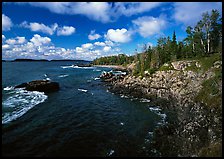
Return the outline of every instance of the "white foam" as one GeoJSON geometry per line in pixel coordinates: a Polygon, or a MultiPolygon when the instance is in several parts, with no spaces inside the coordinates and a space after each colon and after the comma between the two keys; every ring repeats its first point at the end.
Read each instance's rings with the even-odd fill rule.
{"type": "Polygon", "coordinates": [[[114,150],[110,150],[110,153],[109,151],[108,156],[111,156],[115,151],[114,150]]]}
{"type": "Polygon", "coordinates": [[[63,75],[57,76],[61,78],[69,76],[70,75],[67,74],[63,75]]]}
{"type": "Polygon", "coordinates": [[[161,113],[161,109],[157,107],[149,107],[149,109],[161,117],[161,122],[158,122],[157,125],[162,125],[166,124],[165,120],[167,116],[165,113],[161,113]]]}
{"type": "Polygon", "coordinates": [[[101,79],[97,77],[95,78],[94,79],[94,80],[98,80],[101,79]]]}
{"type": "Polygon", "coordinates": [[[102,70],[96,69],[92,70],[95,72],[96,70],[96,72],[100,72],[102,70]]]}
{"type": "Polygon", "coordinates": [[[9,90],[13,90],[15,88],[12,86],[8,86],[3,89],[4,90],[8,91],[9,90]]]}
{"type": "Polygon", "coordinates": [[[149,107],[150,110],[154,112],[161,111],[161,109],[157,107],[149,107]]]}
{"type": "Polygon", "coordinates": [[[36,105],[43,102],[47,99],[47,97],[43,92],[33,91],[27,91],[21,88],[17,88],[19,89],[15,89],[15,94],[3,101],[2,106],[6,108],[11,108],[12,110],[13,111],[3,113],[2,118],[2,124],[4,124],[12,121],[15,120],[25,114],[25,113],[36,105]]]}
{"type": "Polygon", "coordinates": [[[128,98],[128,96],[122,95],[121,94],[121,98],[128,98]]]}
{"type": "Polygon", "coordinates": [[[62,66],[60,67],[64,69],[67,68],[75,68],[88,69],[94,69],[96,67],[80,67],[76,65],[72,65],[70,66],[62,66]]]}
{"type": "Polygon", "coordinates": [[[122,123],[121,121],[120,125],[124,125],[123,121],[122,123]]]}
{"type": "Polygon", "coordinates": [[[81,89],[79,87],[78,91],[87,92],[89,90],[81,89]]]}
{"type": "Polygon", "coordinates": [[[151,102],[150,101],[149,99],[144,99],[144,98],[140,100],[140,102],[147,103],[151,102]]]}

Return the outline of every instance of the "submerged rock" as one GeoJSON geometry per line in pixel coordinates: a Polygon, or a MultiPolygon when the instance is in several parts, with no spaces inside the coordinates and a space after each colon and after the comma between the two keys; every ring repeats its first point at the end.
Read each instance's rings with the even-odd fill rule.
{"type": "Polygon", "coordinates": [[[34,80],[36,81],[26,82],[28,83],[23,83],[19,85],[18,85],[14,88],[24,88],[29,91],[38,91],[47,93],[57,91],[59,90],[59,83],[50,81],[51,80],[34,80]]]}

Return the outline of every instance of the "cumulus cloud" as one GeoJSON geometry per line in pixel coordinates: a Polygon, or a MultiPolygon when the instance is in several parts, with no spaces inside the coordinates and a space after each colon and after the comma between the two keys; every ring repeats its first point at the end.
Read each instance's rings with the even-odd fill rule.
{"type": "Polygon", "coordinates": [[[17,37],[9,39],[2,41],[2,58],[8,60],[19,58],[43,59],[49,59],[47,60],[56,59],[72,59],[89,60],[93,60],[96,58],[103,56],[113,55],[117,55],[122,53],[121,49],[117,47],[111,41],[107,40],[103,42],[87,43],[83,44],[80,46],[78,46],[73,49],[68,49],[61,47],[57,47],[52,43],[50,38],[48,37],[43,37],[37,34],[36,34],[29,40],[27,40],[23,37],[17,37]]]}
{"type": "Polygon", "coordinates": [[[99,46],[104,46],[107,45],[103,42],[95,42],[94,45],[99,46]]]}
{"type": "Polygon", "coordinates": [[[94,46],[93,45],[92,43],[85,43],[87,44],[83,44],[82,47],[84,49],[90,49],[94,46]]]}
{"type": "Polygon", "coordinates": [[[58,36],[62,35],[67,36],[72,34],[75,33],[75,28],[71,26],[63,26],[62,28],[58,28],[57,33],[58,36]]]}
{"type": "Polygon", "coordinates": [[[3,48],[2,53],[2,58],[5,59],[25,58],[40,59],[50,59],[48,60],[55,59],[74,59],[75,57],[75,50],[73,49],[67,49],[60,47],[56,47],[51,43],[51,39],[47,37],[41,37],[40,35],[36,34],[28,41],[23,37],[19,37],[8,39],[7,40],[3,42],[2,47],[3,48]]]}
{"type": "Polygon", "coordinates": [[[137,26],[137,30],[142,37],[146,37],[161,33],[162,29],[164,29],[167,23],[165,19],[162,17],[157,18],[150,16],[146,16],[142,17],[139,17],[138,19],[131,21],[137,26]]]}
{"type": "Polygon", "coordinates": [[[105,46],[103,49],[103,51],[107,52],[111,50],[111,47],[109,46],[105,46]]]}
{"type": "Polygon", "coordinates": [[[50,35],[54,35],[53,34],[55,30],[58,26],[56,23],[50,27],[45,25],[46,24],[34,22],[35,23],[29,23],[29,24],[25,21],[19,26],[25,27],[23,28],[28,28],[32,31],[37,31],[45,33],[50,35]]]}
{"type": "Polygon", "coordinates": [[[67,26],[59,27],[60,26],[56,23],[55,23],[50,26],[48,26],[42,23],[32,22],[28,24],[29,23],[25,21],[21,23],[20,26],[25,28],[29,28],[31,31],[38,32],[47,33],[45,34],[53,35],[57,30],[57,35],[60,36],[62,35],[67,36],[72,34],[75,33],[75,28],[71,26],[67,26]]]}
{"type": "Polygon", "coordinates": [[[13,25],[13,24],[10,18],[7,16],[3,14],[2,15],[2,31],[9,31],[13,25]]]}
{"type": "Polygon", "coordinates": [[[17,37],[15,38],[8,39],[7,38],[6,43],[10,45],[21,44],[25,43],[26,41],[25,37],[17,37]]]}
{"type": "Polygon", "coordinates": [[[49,44],[51,41],[51,39],[47,37],[41,37],[40,35],[36,34],[35,34],[30,41],[34,43],[33,44],[36,46],[40,46],[42,45],[49,44]]]}
{"type": "Polygon", "coordinates": [[[178,22],[180,22],[184,24],[185,26],[190,25],[194,25],[201,19],[202,15],[202,13],[206,12],[206,11],[210,12],[212,9],[216,9],[220,11],[221,14],[222,12],[222,2],[178,2],[174,3],[174,11],[173,18],[178,22]]]}
{"type": "Polygon", "coordinates": [[[92,30],[88,36],[88,39],[91,40],[96,40],[100,38],[102,36],[98,34],[95,34],[95,30],[92,30]]]}
{"type": "Polygon", "coordinates": [[[119,29],[113,30],[115,29],[110,29],[108,30],[106,35],[105,36],[106,38],[112,41],[122,43],[126,43],[130,41],[131,39],[131,32],[126,29],[122,28],[123,29],[119,29]]]}

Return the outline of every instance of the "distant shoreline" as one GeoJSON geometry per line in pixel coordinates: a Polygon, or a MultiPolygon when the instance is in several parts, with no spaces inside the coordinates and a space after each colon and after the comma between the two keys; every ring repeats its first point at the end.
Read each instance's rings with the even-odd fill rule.
{"type": "Polygon", "coordinates": [[[2,62],[49,62],[60,61],[64,61],[79,62],[90,62],[92,61],[82,60],[71,60],[67,59],[63,60],[64,59],[60,60],[54,60],[40,59],[16,59],[14,60],[2,60],[2,62]]]}
{"type": "Polygon", "coordinates": [[[95,67],[104,67],[109,68],[122,69],[126,69],[126,67],[118,65],[92,65],[95,67]]]}

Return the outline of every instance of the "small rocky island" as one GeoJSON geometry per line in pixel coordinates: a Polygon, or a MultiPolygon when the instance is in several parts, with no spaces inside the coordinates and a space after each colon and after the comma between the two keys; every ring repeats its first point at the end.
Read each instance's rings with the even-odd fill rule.
{"type": "Polygon", "coordinates": [[[34,80],[36,81],[26,82],[28,83],[23,83],[21,84],[16,86],[15,88],[24,88],[29,91],[38,91],[47,93],[52,92],[54,92],[59,90],[59,83],[57,82],[53,82],[49,80],[34,80]]]}

